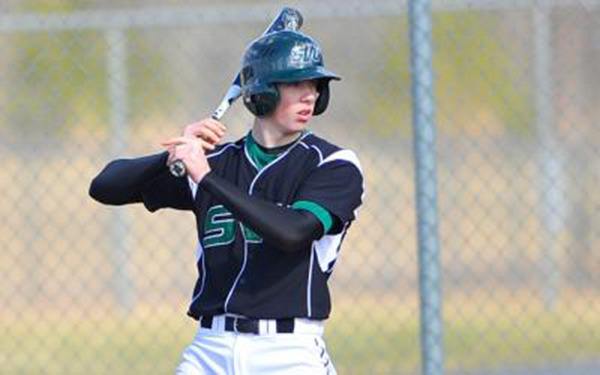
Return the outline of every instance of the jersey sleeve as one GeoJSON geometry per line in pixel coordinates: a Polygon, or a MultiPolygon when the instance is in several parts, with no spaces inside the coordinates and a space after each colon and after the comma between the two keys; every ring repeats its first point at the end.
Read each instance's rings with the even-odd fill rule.
{"type": "Polygon", "coordinates": [[[188,184],[187,178],[174,177],[166,167],[159,175],[145,184],[141,194],[144,205],[148,211],[153,212],[162,208],[170,208],[182,210],[193,210],[193,198],[191,190],[188,184]]]}
{"type": "Polygon", "coordinates": [[[142,202],[150,212],[167,207],[185,210],[191,210],[193,206],[193,200],[186,179],[176,178],[171,175],[166,165],[168,153],[165,152],[141,157],[114,160],[107,164],[99,174],[92,180],[89,190],[89,195],[101,203],[111,205],[121,205],[142,202]]]}
{"type": "Polygon", "coordinates": [[[362,203],[363,189],[363,177],[360,165],[355,154],[349,150],[342,150],[334,153],[325,159],[313,170],[302,184],[293,202],[309,201],[325,209],[342,223],[346,223],[355,219],[356,211],[362,203]]]}

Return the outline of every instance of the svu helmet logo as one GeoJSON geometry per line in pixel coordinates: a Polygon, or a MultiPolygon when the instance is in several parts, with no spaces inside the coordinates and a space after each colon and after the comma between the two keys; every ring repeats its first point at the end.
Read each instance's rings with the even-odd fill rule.
{"type": "Polygon", "coordinates": [[[307,66],[322,65],[322,56],[321,52],[316,44],[310,43],[304,43],[295,45],[291,50],[289,57],[289,64],[296,67],[301,68],[307,66]]]}

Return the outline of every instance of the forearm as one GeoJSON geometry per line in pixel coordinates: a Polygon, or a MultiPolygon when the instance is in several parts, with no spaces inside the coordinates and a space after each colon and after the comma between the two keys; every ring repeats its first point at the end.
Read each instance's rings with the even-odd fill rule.
{"type": "Polygon", "coordinates": [[[242,222],[262,237],[265,242],[285,251],[291,252],[309,248],[312,242],[322,236],[323,232],[322,224],[313,214],[306,211],[293,209],[279,206],[274,203],[249,195],[228,181],[211,172],[200,181],[199,188],[213,195],[242,222]]]}
{"type": "Polygon", "coordinates": [[[143,157],[131,159],[119,159],[111,162],[93,179],[89,189],[89,195],[96,200],[104,204],[119,205],[130,203],[142,202],[142,191],[144,186],[151,180],[167,170],[165,164],[168,156],[167,152],[143,157]]]}

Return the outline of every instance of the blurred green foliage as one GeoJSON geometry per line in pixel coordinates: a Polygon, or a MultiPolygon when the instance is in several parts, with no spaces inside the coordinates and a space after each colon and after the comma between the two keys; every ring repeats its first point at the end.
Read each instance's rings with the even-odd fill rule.
{"type": "MultiPolygon", "coordinates": [[[[496,132],[510,131],[525,132],[530,130],[533,117],[533,106],[530,83],[524,80],[525,71],[516,61],[507,41],[499,37],[499,17],[493,13],[464,11],[460,12],[438,12],[433,14],[434,81],[436,106],[436,124],[445,132],[483,129],[496,132]]],[[[382,66],[374,81],[373,102],[369,103],[371,122],[376,130],[384,135],[398,131],[409,134],[411,126],[411,112],[410,43],[407,24],[396,22],[389,28],[382,66]]]]}
{"type": "MultiPolygon", "coordinates": [[[[108,126],[110,109],[109,105],[107,56],[108,48],[104,33],[98,30],[75,30],[71,31],[15,33],[8,36],[10,49],[6,56],[8,63],[7,79],[11,92],[3,111],[5,115],[0,124],[23,132],[42,132],[46,135],[58,135],[73,126],[100,127],[108,126]]],[[[173,89],[166,73],[167,63],[161,53],[141,31],[129,30],[125,31],[127,51],[127,95],[129,99],[128,118],[132,123],[148,116],[154,111],[168,110],[175,101],[173,89]]],[[[23,11],[42,13],[59,12],[63,13],[82,8],[83,1],[78,0],[58,1],[45,1],[33,0],[22,3],[23,11]]]]}

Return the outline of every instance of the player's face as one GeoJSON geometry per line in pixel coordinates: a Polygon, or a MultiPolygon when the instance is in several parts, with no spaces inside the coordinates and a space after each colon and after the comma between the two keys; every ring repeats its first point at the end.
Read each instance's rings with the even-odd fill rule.
{"type": "Polygon", "coordinates": [[[315,103],[318,97],[317,84],[317,80],[309,80],[290,83],[278,84],[280,96],[280,100],[272,116],[275,123],[286,133],[293,133],[304,130],[313,115],[315,103]]]}

